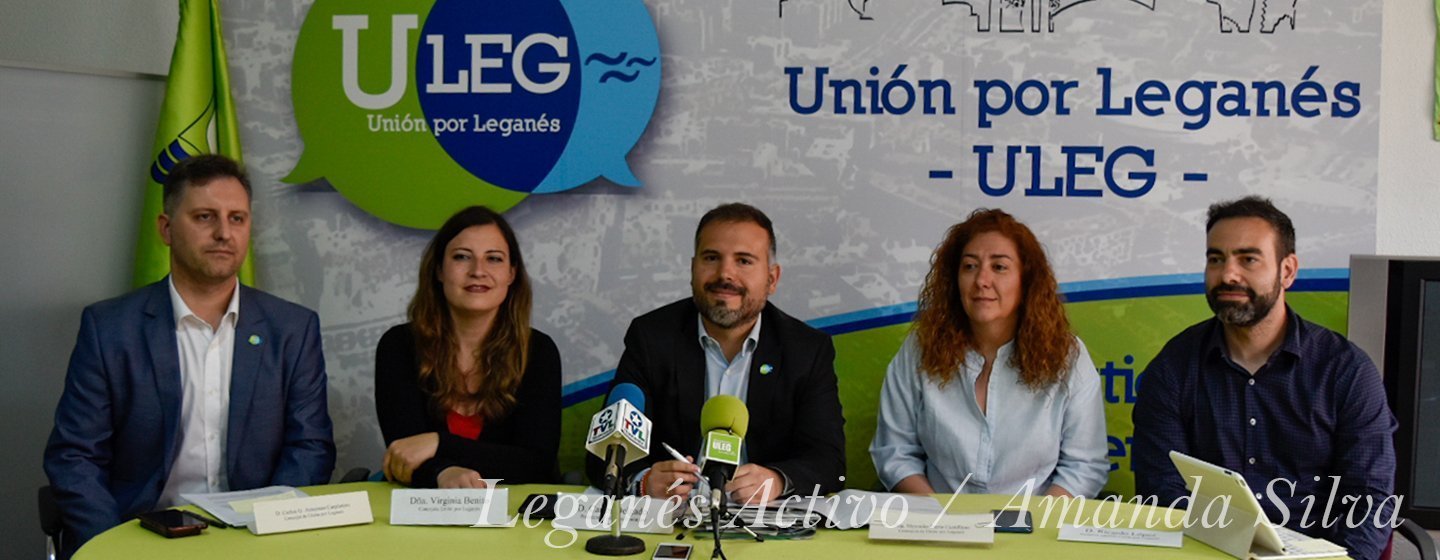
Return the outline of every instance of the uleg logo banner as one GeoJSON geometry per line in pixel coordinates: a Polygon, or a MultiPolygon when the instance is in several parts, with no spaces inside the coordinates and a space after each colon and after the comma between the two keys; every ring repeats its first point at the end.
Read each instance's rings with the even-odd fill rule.
{"type": "Polygon", "coordinates": [[[1375,252],[1382,0],[1194,0],[1180,3],[1149,0],[530,0],[317,0],[310,5],[258,0],[228,11],[240,114],[246,118],[246,156],[261,183],[258,243],[268,265],[261,284],[321,310],[341,462],[360,465],[383,453],[371,403],[375,343],[385,330],[404,321],[420,254],[434,227],[458,207],[478,203],[502,209],[517,231],[534,289],[533,326],[553,337],[563,357],[566,404],[562,469],[580,469],[585,433],[624,350],[623,334],[634,317],[691,294],[689,274],[696,222],[711,207],[738,199],[759,207],[774,220],[783,275],[770,302],[834,336],[848,443],[848,486],[869,489],[876,481],[868,452],[882,380],[909,327],[932,254],[947,229],[980,207],[1005,209],[1037,233],[1058,276],[1070,321],[1099,372],[1106,409],[1111,491],[1130,492],[1131,410],[1147,364],[1171,336],[1211,315],[1203,296],[1206,208],[1250,193],[1269,197],[1295,221],[1301,271],[1287,302],[1306,319],[1344,332],[1349,254],[1375,252]]]}
{"type": "Polygon", "coordinates": [[[624,159],[649,122],[659,90],[661,70],[659,47],[653,23],[641,0],[528,0],[524,2],[449,0],[418,2],[320,0],[311,8],[300,33],[292,78],[297,124],[306,143],[305,156],[285,180],[298,183],[324,177],[358,207],[391,222],[412,227],[437,228],[450,213],[467,204],[484,204],[503,212],[529,195],[568,190],[602,177],[623,186],[641,186],[624,159]]]}

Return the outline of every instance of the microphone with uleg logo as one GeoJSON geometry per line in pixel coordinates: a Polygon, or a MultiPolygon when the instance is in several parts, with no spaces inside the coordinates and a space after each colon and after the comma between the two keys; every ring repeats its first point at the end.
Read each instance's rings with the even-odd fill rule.
{"type": "MultiPolygon", "coordinates": [[[[748,409],[743,401],[731,395],[716,395],[705,402],[702,409],[700,424],[704,437],[701,459],[701,475],[707,480],[711,490],[710,501],[710,523],[715,544],[715,554],[722,558],[720,538],[720,527],[727,514],[726,497],[723,488],[733,477],[742,455],[741,447],[748,428],[748,409]]],[[[746,531],[760,543],[764,540],[746,527],[746,531]]]]}
{"type": "Polygon", "coordinates": [[[701,454],[702,476],[708,480],[713,491],[722,489],[733,476],[736,468],[740,463],[742,443],[748,429],[748,410],[744,402],[734,396],[726,395],[718,395],[707,400],[702,408],[700,426],[704,435],[703,448],[701,454]]]}
{"type": "Polygon", "coordinates": [[[586,450],[606,461],[602,490],[613,496],[618,496],[622,487],[620,473],[623,467],[649,454],[652,422],[644,415],[645,395],[635,384],[622,383],[612,389],[606,407],[593,416],[586,442],[586,450]]]}

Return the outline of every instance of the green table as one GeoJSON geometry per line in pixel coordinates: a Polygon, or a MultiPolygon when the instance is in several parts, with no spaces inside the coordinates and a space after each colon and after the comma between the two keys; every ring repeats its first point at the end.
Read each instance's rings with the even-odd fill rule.
{"type": "MultiPolygon", "coordinates": [[[[598,532],[579,532],[574,544],[558,549],[545,545],[547,533],[557,545],[566,543],[571,538],[545,521],[534,527],[497,528],[389,526],[390,491],[401,487],[383,481],[309,487],[304,489],[310,495],[368,491],[375,520],[373,524],[261,536],[252,535],[247,529],[208,529],[200,536],[168,540],[143,528],[133,519],[98,536],[77,552],[76,560],[119,558],[195,560],[365,558],[479,558],[509,560],[528,558],[598,558],[585,552],[583,542],[598,532]]],[[[1187,537],[1180,549],[1065,542],[1058,541],[1058,507],[1047,522],[1037,499],[1030,506],[1037,527],[1033,534],[997,534],[993,547],[869,541],[867,530],[821,530],[811,540],[757,542],[742,540],[724,540],[726,555],[733,560],[760,559],[820,559],[859,560],[853,554],[866,554],[865,560],[942,557],[1107,559],[1230,558],[1217,550],[1187,537]]],[[[992,495],[961,495],[952,502],[949,513],[984,513],[1004,506],[1012,497],[992,495]]],[[[509,486],[510,511],[517,511],[522,500],[531,493],[578,492],[582,487],[542,485],[509,486]]],[[[682,541],[696,544],[691,560],[705,560],[711,555],[711,541],[698,533],[682,541]]],[[[658,543],[677,541],[672,535],[637,535],[647,542],[646,554],[629,557],[647,559],[658,543]]],[[[1082,510],[1087,519],[1098,507],[1105,516],[1116,506],[1089,500],[1082,510]]],[[[1121,503],[1118,515],[1127,520],[1136,506],[1121,503]]],[[[1174,510],[1160,509],[1155,515],[1181,515],[1174,510]]],[[[936,496],[943,504],[950,500],[949,495],[936,496]]]]}

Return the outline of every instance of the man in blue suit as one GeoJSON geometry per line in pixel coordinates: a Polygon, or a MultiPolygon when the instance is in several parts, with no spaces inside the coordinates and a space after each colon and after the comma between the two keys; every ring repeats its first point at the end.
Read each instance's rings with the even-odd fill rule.
{"type": "Polygon", "coordinates": [[[314,312],[240,284],[236,275],[248,251],[251,222],[251,188],[242,168],[228,157],[204,155],[181,161],[164,182],[164,211],[158,218],[159,235],[170,248],[170,276],[126,295],[86,307],[43,463],[62,513],[67,536],[62,546],[67,554],[96,535],[140,513],[181,503],[180,493],[239,490],[275,485],[310,485],[328,482],[335,458],[318,319],[314,312]]]}

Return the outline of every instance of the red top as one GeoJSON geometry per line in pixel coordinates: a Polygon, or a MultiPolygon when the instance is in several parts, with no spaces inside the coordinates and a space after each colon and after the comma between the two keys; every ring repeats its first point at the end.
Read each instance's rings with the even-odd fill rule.
{"type": "Polygon", "coordinates": [[[456,436],[472,440],[477,440],[482,432],[484,427],[484,418],[480,415],[466,416],[453,411],[448,411],[446,417],[447,427],[450,432],[456,436]]]}

